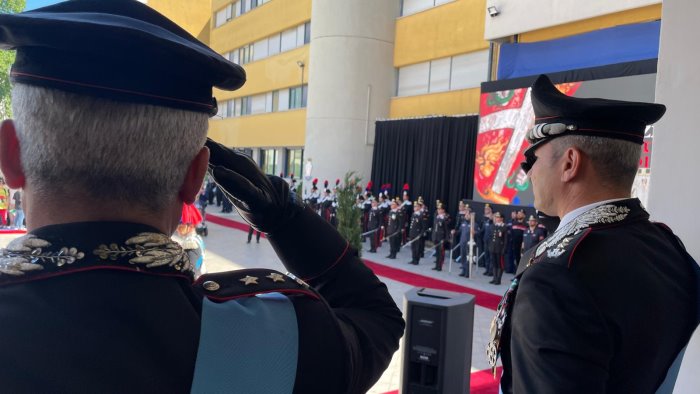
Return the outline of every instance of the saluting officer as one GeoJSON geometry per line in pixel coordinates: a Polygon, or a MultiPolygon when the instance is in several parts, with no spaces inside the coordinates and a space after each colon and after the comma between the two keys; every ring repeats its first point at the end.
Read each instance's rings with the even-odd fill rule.
{"type": "Polygon", "coordinates": [[[287,182],[276,176],[266,176],[249,157],[206,139],[208,119],[218,111],[212,88],[233,91],[245,83],[245,71],[212,50],[177,25],[141,2],[129,0],[73,0],[18,14],[0,14],[0,48],[17,50],[11,73],[14,120],[3,121],[0,134],[0,169],[11,188],[22,188],[31,209],[26,210],[28,234],[15,239],[0,253],[0,391],[10,393],[309,393],[365,393],[377,381],[398,348],[404,322],[385,285],[357,258],[356,251],[327,223],[292,197],[287,182]],[[216,182],[249,224],[267,235],[289,275],[267,269],[248,269],[193,276],[194,261],[171,237],[180,219],[183,204],[193,203],[209,167],[216,182]]]}

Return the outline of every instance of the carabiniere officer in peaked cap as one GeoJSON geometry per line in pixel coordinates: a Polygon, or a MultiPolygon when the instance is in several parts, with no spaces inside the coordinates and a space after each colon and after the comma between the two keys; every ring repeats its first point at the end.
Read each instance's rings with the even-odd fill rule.
{"type": "Polygon", "coordinates": [[[264,175],[251,159],[206,138],[208,118],[218,111],[211,89],[235,90],[245,83],[244,71],[147,6],[135,0],[73,0],[15,15],[0,14],[0,47],[18,51],[11,73],[14,120],[5,120],[0,128],[0,167],[10,187],[25,189],[28,234],[12,241],[0,254],[0,391],[10,393],[312,393],[364,393],[379,379],[397,348],[405,324],[385,285],[358,259],[357,254],[331,225],[299,202],[282,178],[264,175]],[[248,269],[193,277],[193,262],[170,237],[179,221],[183,203],[193,203],[208,169],[243,217],[256,229],[264,232],[290,274],[263,269],[248,269]]]}
{"type": "Polygon", "coordinates": [[[668,383],[676,377],[669,369],[688,341],[698,323],[698,266],[667,226],[649,221],[649,215],[638,199],[629,197],[636,172],[645,128],[660,119],[666,109],[663,105],[590,98],[569,97],[559,92],[546,76],[540,76],[532,87],[531,96],[536,118],[535,125],[528,135],[531,145],[525,153],[526,161],[522,165],[532,181],[536,208],[548,216],[562,218],[556,231],[522,256],[515,278],[500,304],[491,327],[492,338],[486,351],[493,367],[499,354],[503,365],[501,388],[504,393],[655,393],[666,378],[668,383]]]}

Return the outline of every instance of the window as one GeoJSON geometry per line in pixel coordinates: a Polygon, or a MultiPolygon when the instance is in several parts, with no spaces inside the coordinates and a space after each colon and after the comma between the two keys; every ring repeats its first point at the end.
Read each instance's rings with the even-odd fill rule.
{"type": "Polygon", "coordinates": [[[478,87],[482,81],[486,80],[488,75],[488,50],[465,54],[453,57],[452,64],[452,68],[450,84],[450,89],[454,90],[478,87]]]}
{"type": "Polygon", "coordinates": [[[276,159],[276,150],[272,149],[261,149],[260,154],[260,166],[263,171],[267,174],[274,175],[275,173],[276,159]]]}
{"type": "Polygon", "coordinates": [[[310,22],[307,22],[303,25],[305,26],[304,31],[304,44],[309,44],[310,42],[311,31],[310,30],[310,22]]]}
{"type": "Polygon", "coordinates": [[[273,100],[274,92],[269,92],[265,94],[265,111],[266,113],[273,112],[273,100]]]}
{"type": "Polygon", "coordinates": [[[297,26],[296,39],[296,47],[299,47],[304,45],[305,33],[305,23],[301,25],[297,26]]]}
{"type": "Polygon", "coordinates": [[[281,35],[281,52],[287,51],[296,48],[296,39],[297,29],[293,28],[283,31],[281,35]]]}
{"type": "Polygon", "coordinates": [[[240,114],[241,116],[246,115],[250,115],[251,113],[251,98],[252,97],[248,96],[246,97],[242,97],[240,107],[241,105],[241,110],[240,114]]]}
{"type": "Polygon", "coordinates": [[[247,45],[243,47],[238,50],[240,63],[238,64],[246,64],[252,61],[253,61],[254,46],[251,44],[252,45],[247,45]]]}
{"type": "Polygon", "coordinates": [[[488,77],[488,51],[485,50],[437,60],[401,67],[398,71],[398,83],[397,96],[406,96],[478,87],[488,77]]]}
{"type": "Polygon", "coordinates": [[[269,36],[268,43],[268,54],[271,56],[280,53],[281,34],[277,34],[270,37],[269,36]]]}
{"type": "Polygon", "coordinates": [[[455,0],[402,0],[402,6],[401,15],[404,16],[414,14],[425,10],[430,8],[444,4],[454,1],[455,0]]]}
{"type": "Polygon", "coordinates": [[[257,114],[264,113],[265,111],[266,95],[264,94],[261,94],[250,97],[250,108],[251,106],[250,114],[257,114]]]}
{"type": "Polygon", "coordinates": [[[430,66],[430,62],[426,62],[399,68],[398,96],[405,96],[423,94],[428,93],[430,66]]]}
{"type": "Polygon", "coordinates": [[[243,14],[242,9],[242,5],[243,1],[242,0],[238,0],[234,5],[235,11],[235,16],[237,17],[243,14]]]}
{"type": "Polygon", "coordinates": [[[276,112],[280,110],[279,107],[279,98],[280,92],[278,91],[273,91],[272,94],[272,112],[276,112]]]}
{"type": "Polygon", "coordinates": [[[254,56],[253,60],[256,61],[268,57],[268,39],[264,39],[259,41],[258,41],[253,44],[253,48],[254,56]]]}
{"type": "Polygon", "coordinates": [[[279,95],[278,100],[279,111],[287,111],[289,108],[289,89],[283,89],[278,91],[279,95]]]}
{"type": "Polygon", "coordinates": [[[241,98],[238,98],[234,100],[234,116],[237,117],[241,116],[242,105],[242,101],[241,98]]]}
{"type": "Polygon", "coordinates": [[[430,75],[429,92],[437,92],[448,91],[450,88],[450,74],[451,58],[445,58],[443,59],[435,60],[431,61],[430,70],[430,75]]]}
{"type": "Polygon", "coordinates": [[[235,113],[234,109],[235,105],[235,104],[234,100],[227,100],[226,103],[226,116],[224,117],[233,117],[235,113]]]}
{"type": "Polygon", "coordinates": [[[287,176],[291,176],[293,173],[297,179],[301,177],[302,172],[303,154],[303,149],[287,149],[285,174],[287,176]]]}
{"type": "Polygon", "coordinates": [[[304,85],[300,87],[289,88],[289,109],[302,108],[306,107],[307,89],[307,85],[304,85]]]}
{"type": "Polygon", "coordinates": [[[226,23],[227,19],[226,16],[228,7],[227,7],[223,9],[217,12],[216,11],[215,20],[215,27],[219,27],[226,23]]]}

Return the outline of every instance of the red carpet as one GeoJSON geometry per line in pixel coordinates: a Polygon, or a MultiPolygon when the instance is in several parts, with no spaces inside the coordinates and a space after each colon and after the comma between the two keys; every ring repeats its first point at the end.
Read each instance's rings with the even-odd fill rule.
{"type": "Polygon", "coordinates": [[[28,231],[24,230],[6,229],[0,229],[0,234],[24,234],[28,231]]]}
{"type": "MultiPolygon", "coordinates": [[[[500,376],[502,372],[502,367],[497,367],[497,378],[494,378],[491,370],[484,370],[471,373],[470,384],[470,394],[498,394],[498,389],[500,381],[500,376]]],[[[387,392],[383,394],[399,394],[398,390],[387,392]]]]}
{"type": "MultiPolygon", "coordinates": [[[[243,223],[230,219],[213,215],[208,213],[206,216],[206,221],[217,224],[223,226],[236,229],[247,232],[249,229],[249,224],[243,223]]],[[[266,236],[262,232],[261,237],[265,238],[266,236]]]]}
{"type": "Polygon", "coordinates": [[[368,267],[373,270],[376,275],[418,287],[424,287],[448,291],[472,294],[476,296],[476,305],[494,310],[496,309],[502,297],[493,294],[468,287],[414,273],[391,267],[365,259],[363,259],[368,267]]]}

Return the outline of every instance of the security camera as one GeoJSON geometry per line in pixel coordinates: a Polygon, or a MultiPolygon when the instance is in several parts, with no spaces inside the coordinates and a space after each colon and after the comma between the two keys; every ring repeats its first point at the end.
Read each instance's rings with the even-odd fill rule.
{"type": "Polygon", "coordinates": [[[495,6],[491,6],[487,8],[490,17],[495,17],[499,15],[500,14],[500,10],[495,6]]]}

